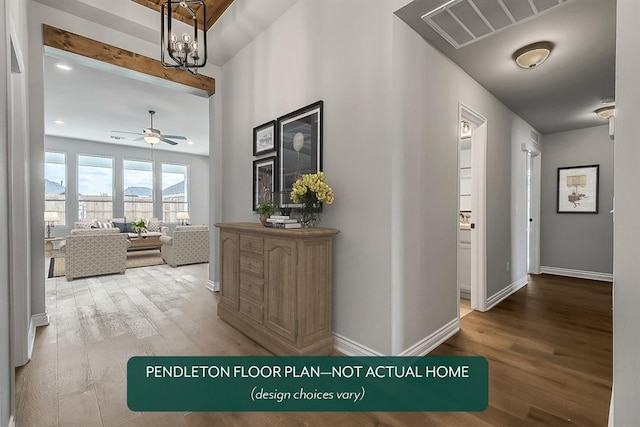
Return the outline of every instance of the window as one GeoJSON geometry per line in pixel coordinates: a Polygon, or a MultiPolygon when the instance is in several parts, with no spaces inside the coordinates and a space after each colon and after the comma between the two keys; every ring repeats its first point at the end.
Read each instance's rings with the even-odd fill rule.
{"type": "Polygon", "coordinates": [[[188,197],[187,174],[187,166],[183,165],[168,164],[162,163],[162,187],[163,221],[167,223],[174,223],[178,222],[176,216],[178,212],[188,212],[188,197]]]}
{"type": "Polygon", "coordinates": [[[123,160],[123,167],[124,199],[124,215],[127,219],[148,218],[153,218],[153,166],[151,162],[130,160],[123,160]]]}
{"type": "Polygon", "coordinates": [[[113,158],[82,155],[78,155],[78,218],[93,218],[104,219],[113,217],[113,158]]]}
{"type": "Polygon", "coordinates": [[[45,168],[44,172],[45,184],[45,211],[56,212],[61,220],[54,225],[66,225],[66,155],[63,153],[49,152],[45,152],[45,168]]]}

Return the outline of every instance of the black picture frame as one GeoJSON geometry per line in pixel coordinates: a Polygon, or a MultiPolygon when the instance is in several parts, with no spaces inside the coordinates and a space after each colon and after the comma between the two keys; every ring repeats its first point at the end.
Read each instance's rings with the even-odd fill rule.
{"type": "Polygon", "coordinates": [[[576,213],[597,214],[599,205],[599,165],[587,165],[583,166],[559,167],[557,174],[557,213],[576,213]]]}
{"type": "Polygon", "coordinates": [[[253,155],[257,156],[271,153],[276,151],[277,135],[277,125],[275,120],[263,124],[254,128],[253,131],[253,155]]]}
{"type": "Polygon", "coordinates": [[[321,100],[277,118],[279,171],[278,175],[279,195],[278,206],[282,208],[300,207],[300,205],[292,202],[289,197],[294,181],[304,174],[315,173],[322,170],[323,110],[323,101],[321,100]]]}
{"type": "Polygon", "coordinates": [[[259,159],[253,161],[253,181],[252,204],[252,210],[254,211],[258,208],[258,203],[265,200],[272,200],[277,189],[277,173],[276,168],[278,163],[277,160],[277,155],[265,158],[259,159]]]}

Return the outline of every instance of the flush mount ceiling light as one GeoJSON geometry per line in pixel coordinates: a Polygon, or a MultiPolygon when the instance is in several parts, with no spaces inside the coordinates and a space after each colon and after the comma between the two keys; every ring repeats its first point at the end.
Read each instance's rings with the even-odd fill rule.
{"type": "Polygon", "coordinates": [[[615,105],[611,105],[599,108],[594,111],[598,116],[599,117],[603,119],[608,119],[614,116],[615,114],[615,105]]]}
{"type": "Polygon", "coordinates": [[[546,60],[550,54],[554,46],[552,42],[544,41],[530,44],[519,49],[513,53],[512,58],[521,68],[528,69],[534,68],[538,66],[546,60]]]}

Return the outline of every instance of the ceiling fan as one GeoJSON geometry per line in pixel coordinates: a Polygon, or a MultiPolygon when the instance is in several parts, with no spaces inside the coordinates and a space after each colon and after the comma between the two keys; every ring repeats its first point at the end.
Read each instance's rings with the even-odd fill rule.
{"type": "Polygon", "coordinates": [[[142,133],[129,132],[125,131],[119,131],[115,130],[110,132],[131,134],[138,135],[142,136],[133,140],[138,141],[143,140],[148,143],[152,145],[162,141],[171,145],[175,145],[179,144],[171,139],[186,140],[188,139],[184,136],[174,135],[163,135],[160,130],[153,128],[153,116],[156,112],[152,110],[149,110],[150,118],[150,128],[142,128],[142,133]]]}

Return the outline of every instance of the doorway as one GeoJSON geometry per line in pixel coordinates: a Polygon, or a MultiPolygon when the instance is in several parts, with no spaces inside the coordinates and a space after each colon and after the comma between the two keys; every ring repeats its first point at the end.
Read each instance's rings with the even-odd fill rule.
{"type": "Polygon", "coordinates": [[[540,169],[541,165],[540,158],[540,151],[536,146],[536,141],[532,141],[522,144],[522,150],[526,152],[526,184],[527,206],[527,224],[526,228],[527,250],[526,256],[527,268],[527,274],[540,274],[540,260],[539,256],[540,250],[539,242],[540,236],[540,225],[539,221],[540,215],[540,169]]]}
{"type": "Polygon", "coordinates": [[[487,135],[487,120],[479,113],[460,103],[458,118],[458,210],[457,244],[458,268],[457,280],[458,296],[458,313],[460,318],[473,310],[486,311],[487,304],[486,279],[486,157],[487,135]]]}

